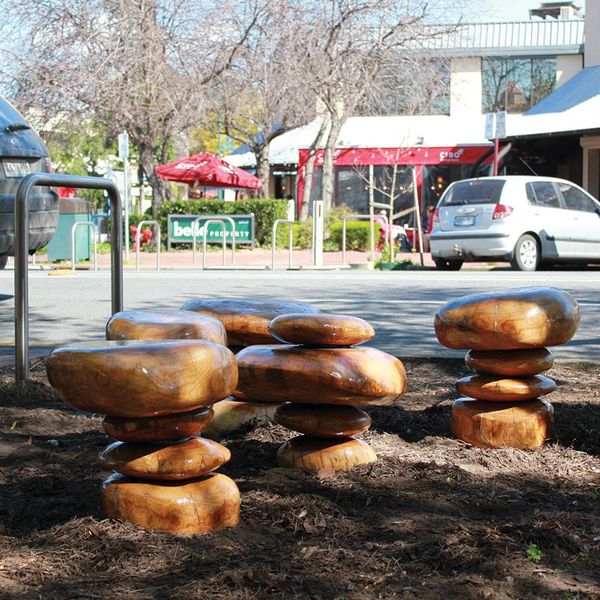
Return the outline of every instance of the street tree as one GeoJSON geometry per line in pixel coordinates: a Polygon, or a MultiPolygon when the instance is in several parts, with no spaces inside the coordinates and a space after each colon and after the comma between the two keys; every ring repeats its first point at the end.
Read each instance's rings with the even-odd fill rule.
{"type": "Polygon", "coordinates": [[[139,152],[140,163],[153,192],[153,213],[169,195],[169,185],[156,175],[155,167],[166,161],[175,136],[199,121],[206,105],[206,89],[213,78],[226,71],[256,25],[266,0],[13,0],[0,0],[3,13],[10,16],[13,44],[4,43],[1,75],[21,107],[30,107],[41,112],[49,119],[62,114],[72,128],[79,117],[92,118],[104,124],[112,135],[126,129],[139,152]]]}

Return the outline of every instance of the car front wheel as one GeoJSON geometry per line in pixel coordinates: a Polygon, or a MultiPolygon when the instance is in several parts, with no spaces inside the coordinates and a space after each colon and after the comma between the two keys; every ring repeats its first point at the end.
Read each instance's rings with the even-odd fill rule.
{"type": "Polygon", "coordinates": [[[434,260],[436,268],[440,270],[455,271],[460,270],[463,264],[463,260],[455,260],[436,258],[434,260]]]}
{"type": "Polygon", "coordinates": [[[539,247],[536,239],[532,236],[528,234],[524,234],[518,239],[514,252],[514,256],[511,262],[513,268],[523,271],[536,271],[540,262],[539,247]]]}

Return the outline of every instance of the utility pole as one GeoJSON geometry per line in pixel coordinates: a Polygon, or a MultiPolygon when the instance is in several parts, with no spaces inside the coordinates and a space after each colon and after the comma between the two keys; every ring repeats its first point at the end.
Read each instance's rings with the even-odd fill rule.
{"type": "Polygon", "coordinates": [[[118,136],[119,156],[123,160],[124,186],[123,203],[124,209],[124,237],[125,259],[129,260],[129,159],[129,138],[128,133],[124,131],[118,136]]]}

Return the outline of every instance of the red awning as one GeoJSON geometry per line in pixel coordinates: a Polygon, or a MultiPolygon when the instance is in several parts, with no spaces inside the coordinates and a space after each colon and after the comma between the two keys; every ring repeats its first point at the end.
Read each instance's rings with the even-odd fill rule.
{"type": "Polygon", "coordinates": [[[232,166],[218,157],[208,152],[198,154],[157,167],[156,172],[161,178],[171,181],[186,183],[192,186],[201,186],[233,188],[258,189],[262,186],[261,180],[243,169],[232,166]]]}

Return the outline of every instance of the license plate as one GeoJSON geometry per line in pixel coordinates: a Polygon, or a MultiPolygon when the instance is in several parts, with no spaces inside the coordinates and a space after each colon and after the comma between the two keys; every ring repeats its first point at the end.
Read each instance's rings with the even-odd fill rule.
{"type": "Polygon", "coordinates": [[[21,177],[30,173],[30,166],[28,162],[20,161],[4,161],[3,164],[4,170],[6,177],[21,177]]]}
{"type": "Polygon", "coordinates": [[[456,216],[454,219],[454,226],[471,226],[475,224],[475,216],[456,216]]]}

